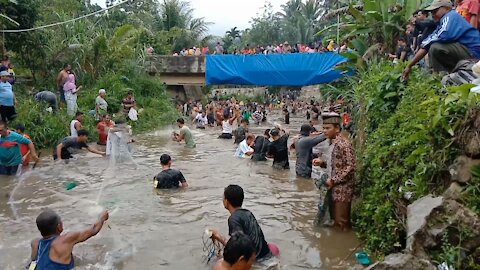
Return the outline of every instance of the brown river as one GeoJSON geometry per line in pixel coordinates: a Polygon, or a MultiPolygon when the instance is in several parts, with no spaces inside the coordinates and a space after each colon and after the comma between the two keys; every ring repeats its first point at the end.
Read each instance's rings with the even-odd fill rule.
{"type": "MultiPolygon", "coordinates": [[[[211,269],[213,265],[204,263],[202,236],[206,228],[217,228],[224,234],[228,233],[227,222],[229,214],[222,204],[223,188],[230,184],[237,184],[243,187],[245,192],[244,207],[252,211],[261,225],[268,242],[276,243],[280,249],[281,269],[348,269],[354,265],[353,251],[359,244],[353,232],[346,233],[327,228],[318,228],[313,223],[317,211],[318,193],[313,181],[296,178],[294,168],[294,157],[291,156],[291,171],[274,170],[270,163],[253,163],[248,160],[234,158],[233,140],[221,140],[216,138],[221,131],[217,128],[202,130],[192,129],[197,145],[196,149],[186,149],[183,145],[170,140],[172,128],[137,136],[136,148],[133,157],[134,162],[114,165],[107,159],[88,153],[78,154],[76,160],[67,164],[54,165],[48,151],[37,168],[16,178],[0,177],[0,269],[5,270],[25,269],[30,253],[30,241],[40,236],[35,224],[35,217],[46,207],[52,208],[62,217],[65,231],[78,230],[93,224],[102,206],[110,210],[110,220],[98,235],[75,247],[74,252],[77,269],[115,269],[122,270],[177,269],[211,269]],[[152,177],[160,171],[159,158],[164,152],[173,156],[173,167],[181,170],[189,183],[189,189],[178,191],[157,191],[153,189],[152,177]],[[78,186],[70,190],[65,187],[68,182],[75,182],[78,186]]],[[[292,116],[290,128],[293,134],[299,131],[301,120],[292,116]]],[[[250,130],[259,136],[268,125],[258,127],[251,125],[250,130]]]]}

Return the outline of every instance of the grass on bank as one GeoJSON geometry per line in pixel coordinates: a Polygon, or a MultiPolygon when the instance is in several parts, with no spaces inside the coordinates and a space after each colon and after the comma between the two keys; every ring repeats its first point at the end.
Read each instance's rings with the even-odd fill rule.
{"type": "MultiPolygon", "coordinates": [[[[114,119],[126,119],[122,111],[122,100],[126,95],[129,89],[133,90],[137,104],[137,110],[143,109],[138,121],[130,122],[135,133],[148,131],[174,122],[178,115],[174,104],[167,95],[165,87],[159,79],[148,75],[133,71],[117,72],[109,72],[101,78],[92,86],[86,86],[79,92],[77,103],[80,111],[86,114],[84,127],[91,132],[90,141],[95,141],[99,138],[95,128],[96,123],[94,118],[87,113],[95,108],[95,99],[98,94],[98,90],[102,88],[106,89],[109,114],[115,114],[114,119]]],[[[66,114],[66,109],[62,109],[54,115],[46,111],[47,104],[39,103],[34,100],[32,93],[20,85],[16,85],[15,89],[18,103],[16,107],[18,117],[10,124],[10,128],[14,128],[17,123],[23,123],[26,128],[26,133],[31,136],[37,148],[51,148],[61,139],[69,135],[71,117],[66,114]]],[[[47,89],[55,93],[59,94],[53,89],[47,89]]]]}

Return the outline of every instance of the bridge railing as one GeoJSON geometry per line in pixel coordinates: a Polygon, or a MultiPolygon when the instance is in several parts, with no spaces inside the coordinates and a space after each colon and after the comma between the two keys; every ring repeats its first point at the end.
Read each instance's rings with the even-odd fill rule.
{"type": "Polygon", "coordinates": [[[150,55],[146,57],[144,64],[146,71],[151,74],[205,74],[205,64],[206,56],[176,56],[154,55],[150,55]]]}

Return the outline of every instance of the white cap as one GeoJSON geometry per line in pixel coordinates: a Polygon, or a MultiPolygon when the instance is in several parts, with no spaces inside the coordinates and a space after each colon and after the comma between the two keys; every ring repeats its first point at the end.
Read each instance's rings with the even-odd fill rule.
{"type": "Polygon", "coordinates": [[[106,93],[106,90],[102,88],[102,89],[99,90],[99,94],[106,93]]]}

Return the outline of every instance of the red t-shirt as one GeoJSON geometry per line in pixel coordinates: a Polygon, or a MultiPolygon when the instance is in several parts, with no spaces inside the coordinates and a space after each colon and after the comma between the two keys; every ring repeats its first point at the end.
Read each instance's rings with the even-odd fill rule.
{"type": "Polygon", "coordinates": [[[479,0],[465,0],[459,5],[458,5],[456,9],[458,13],[464,17],[470,24],[472,15],[478,15],[480,10],[479,0]]]}
{"type": "MultiPolygon", "coordinates": [[[[22,144],[20,144],[20,148],[22,156],[23,157],[29,150],[29,149],[28,145],[22,144]]],[[[27,156],[22,165],[24,166],[28,166],[30,161],[30,155],[27,156]]],[[[23,137],[27,138],[27,139],[31,140],[31,139],[28,135],[24,134],[23,133],[23,137]]]]}
{"type": "Polygon", "coordinates": [[[106,131],[106,128],[109,127],[113,127],[113,123],[109,122],[110,123],[104,123],[106,122],[102,121],[98,123],[96,128],[97,128],[99,135],[99,143],[102,144],[106,144],[107,140],[108,134],[106,131]]]}

